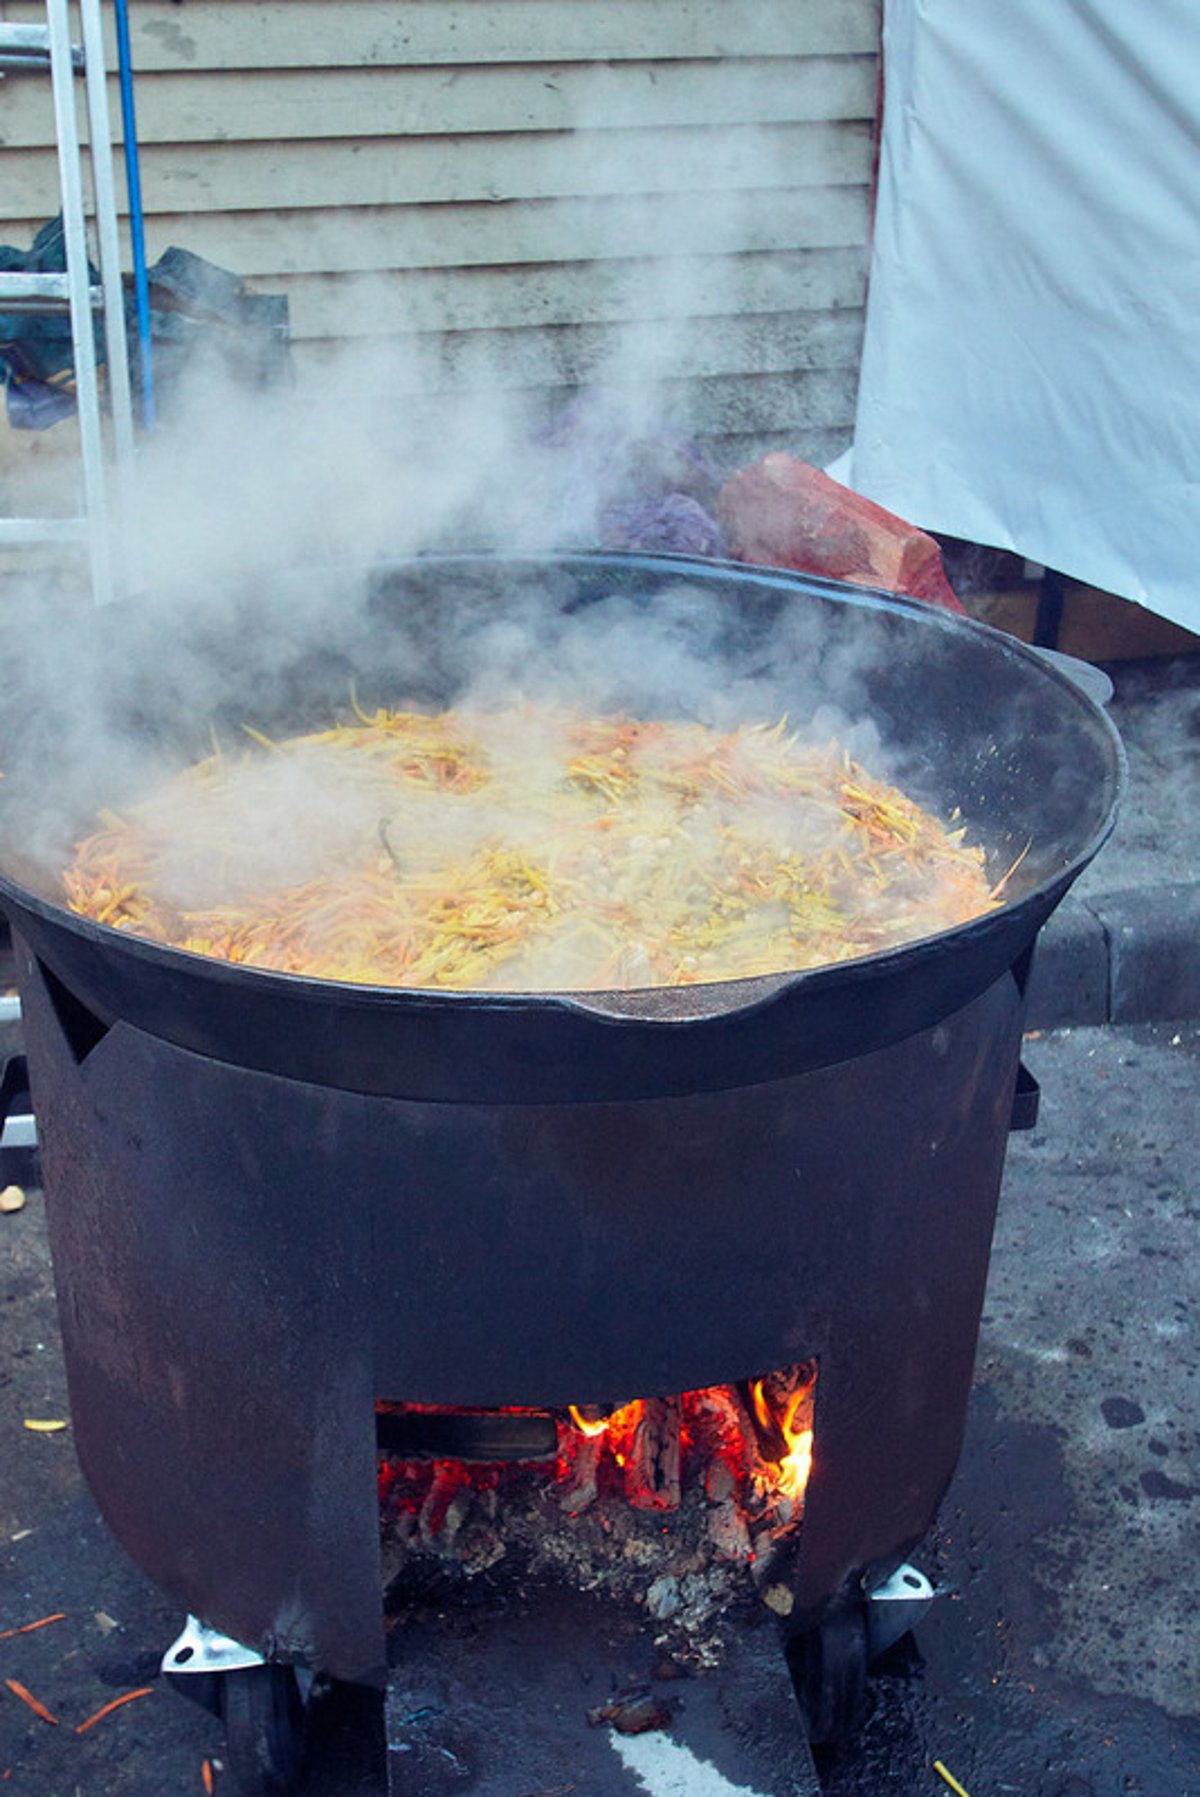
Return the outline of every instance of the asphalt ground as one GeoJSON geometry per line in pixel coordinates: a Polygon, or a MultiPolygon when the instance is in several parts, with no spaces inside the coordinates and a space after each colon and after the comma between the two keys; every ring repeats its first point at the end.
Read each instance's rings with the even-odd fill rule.
{"type": "MultiPolygon", "coordinates": [[[[1195,1258],[1200,1206],[1195,1153],[1200,1048],[1195,814],[1200,758],[1200,658],[1115,669],[1113,712],[1130,754],[1131,786],[1117,831],[1039,949],[1026,1058],[1043,1088],[1039,1127],[1010,1144],[966,1443],[939,1525],[917,1558],[941,1591],[917,1638],[893,1653],[873,1681],[867,1719],[853,1751],[820,1760],[826,1797],[916,1797],[949,1789],[932,1767],[939,1759],[972,1797],[1019,1791],[1025,1797],[1200,1797],[1200,1704],[1197,1553],[1200,1494],[1195,1258]]],[[[207,1788],[231,1790],[218,1721],[168,1690],[157,1665],[183,1618],[114,1545],[82,1485],[67,1429],[31,1433],[25,1418],[68,1420],[41,1195],[31,1190],[23,1210],[0,1214],[0,1787],[41,1797],[170,1797],[207,1788]],[[115,1697],[146,1689],[80,1735],[76,1728],[115,1697]],[[39,1717],[6,1680],[30,1692],[58,1721],[39,1717]],[[6,1633],[59,1612],[62,1619],[27,1633],[6,1633]]],[[[342,1690],[316,1709],[302,1797],[382,1797],[383,1726],[375,1701],[342,1690]]]]}
{"type": "Polygon", "coordinates": [[[1032,1026],[1140,1022],[1200,1016],[1200,847],[1197,840],[1197,809],[1200,798],[1200,655],[1117,665],[1108,670],[1115,688],[1108,710],[1121,735],[1128,759],[1128,784],[1113,835],[1041,933],[1029,994],[1029,1020],[1032,1026]]]}

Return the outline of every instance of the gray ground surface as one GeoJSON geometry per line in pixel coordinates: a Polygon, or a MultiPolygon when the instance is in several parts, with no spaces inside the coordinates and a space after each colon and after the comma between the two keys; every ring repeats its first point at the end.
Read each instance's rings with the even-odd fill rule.
{"type": "MultiPolygon", "coordinates": [[[[1045,1097],[1039,1130],[1011,1143],[966,1447],[937,1532],[918,1559],[944,1588],[912,1651],[893,1655],[875,1685],[859,1748],[819,1767],[827,1797],[919,1797],[945,1789],[930,1767],[940,1757],[973,1797],[1020,1791],[1023,1797],[1200,1797],[1200,1696],[1196,1676],[1196,1555],[1200,1489],[1194,1254],[1200,1210],[1195,1164],[1200,1028],[1165,1026],[1064,1032],[1026,1045],[1045,1097]]],[[[200,1791],[203,1759],[221,1760],[220,1725],[164,1687],[156,1663],[181,1618],[111,1543],[80,1482],[68,1433],[40,1437],[23,1430],[23,1418],[66,1415],[40,1196],[0,1224],[0,1630],[63,1609],[65,1621],[0,1642],[0,1679],[19,1679],[62,1719],[56,1729],[38,1720],[0,1684],[0,1776],[14,1797],[161,1797],[200,1791]],[[71,1727],[112,1696],[145,1683],[154,1690],[80,1738],[71,1727]]],[[[380,1724],[368,1701],[339,1695],[318,1714],[304,1797],[378,1797],[383,1788],[380,1724]]],[[[613,1751],[613,1789],[627,1791],[640,1788],[613,1751]]],[[[570,1797],[605,1797],[608,1783],[589,1776],[570,1797]]]]}
{"type": "Polygon", "coordinates": [[[1109,710],[1125,745],[1129,767],[1128,787],[1114,835],[1074,889],[1081,896],[1200,881],[1200,842],[1196,826],[1197,805],[1200,800],[1200,655],[1118,665],[1109,669],[1116,690],[1109,710]]]}
{"type": "Polygon", "coordinates": [[[1115,688],[1109,712],[1122,734],[1128,761],[1128,784],[1114,832],[1042,931],[1029,990],[1029,1020],[1042,1026],[1124,1024],[1200,1016],[1200,855],[1197,851],[1194,812],[1200,788],[1200,655],[1140,664],[1124,664],[1112,670],[1115,688]]]}

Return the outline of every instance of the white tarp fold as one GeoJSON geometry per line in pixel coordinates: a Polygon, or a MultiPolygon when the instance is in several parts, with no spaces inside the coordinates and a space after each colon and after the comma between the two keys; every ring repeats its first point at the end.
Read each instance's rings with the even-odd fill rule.
{"type": "Polygon", "coordinates": [[[921,526],[1015,551],[1200,630],[1200,11],[1195,0],[885,0],[885,102],[879,198],[850,485],[921,526]]]}

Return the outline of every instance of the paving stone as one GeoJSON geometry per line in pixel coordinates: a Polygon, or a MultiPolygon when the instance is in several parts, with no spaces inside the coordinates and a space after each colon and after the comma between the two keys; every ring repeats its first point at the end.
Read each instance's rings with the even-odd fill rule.
{"type": "Polygon", "coordinates": [[[1101,1024],[1108,1020],[1109,986],[1109,946],[1103,922],[1089,903],[1069,896],[1040,932],[1027,989],[1027,1026],[1039,1029],[1101,1024]]]}
{"type": "Polygon", "coordinates": [[[1200,883],[1161,886],[1094,896],[1089,902],[1104,925],[1109,945],[1110,977],[1109,1017],[1115,1024],[1190,1019],[1200,1016],[1200,883]]]}

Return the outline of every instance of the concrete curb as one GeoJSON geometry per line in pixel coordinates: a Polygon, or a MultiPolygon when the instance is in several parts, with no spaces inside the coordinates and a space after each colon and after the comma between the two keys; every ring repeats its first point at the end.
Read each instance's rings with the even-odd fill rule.
{"type": "Polygon", "coordinates": [[[1193,1020],[1200,1017],[1200,883],[1184,883],[1066,898],[1039,936],[1028,988],[1027,1020],[1029,1028],[1052,1029],[1076,1025],[1125,1024],[1193,1020]]]}

